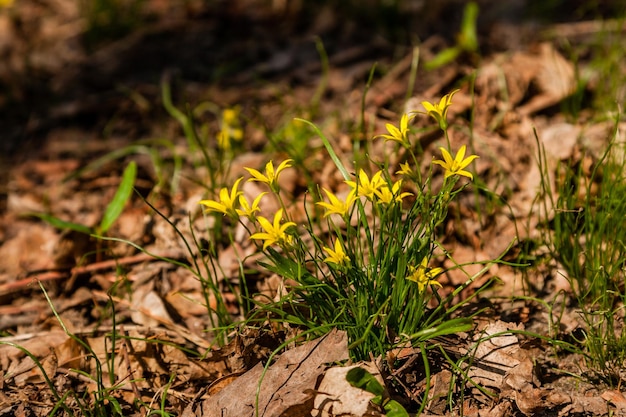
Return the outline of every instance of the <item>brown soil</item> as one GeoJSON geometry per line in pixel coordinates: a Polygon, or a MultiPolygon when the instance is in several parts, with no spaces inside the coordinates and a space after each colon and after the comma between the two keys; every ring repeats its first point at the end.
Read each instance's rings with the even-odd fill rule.
{"type": "MultiPolygon", "coordinates": [[[[196,247],[189,253],[180,238],[202,237],[206,230],[197,202],[206,195],[204,185],[193,179],[206,179],[177,122],[165,112],[161,100],[162,82],[170,83],[178,108],[206,102],[218,109],[239,105],[245,122],[245,145],[232,164],[232,178],[244,173],[242,166],[262,166],[267,160],[268,133],[285,123],[285,113],[313,119],[347,156],[356,134],[364,141],[385,131],[384,123],[397,123],[401,111],[418,109],[422,100],[434,101],[458,87],[448,118],[458,127],[451,135],[453,149],[466,142],[471,118],[478,183],[495,192],[507,205],[488,205],[484,198],[468,191],[452,209],[441,241],[459,263],[496,259],[516,261],[524,249],[537,243],[546,229],[539,216],[536,194],[542,178],[536,163],[538,133],[552,175],[558,163],[588,163],[607,143],[614,122],[594,122],[591,99],[602,81],[593,78],[586,84],[577,118],[564,111],[577,87],[571,49],[577,47],[579,71],[592,69],[592,44],[607,26],[586,16],[567,10],[543,10],[544,16],[561,16],[546,23],[531,13],[540,7],[522,0],[499,7],[483,1],[479,23],[480,54],[462,54],[454,63],[433,71],[418,70],[413,94],[407,98],[414,48],[418,38],[420,63],[454,42],[464,3],[452,0],[399,13],[397,28],[374,8],[313,6],[309,3],[247,0],[223,2],[145,0],[139,12],[126,11],[99,33],[90,32],[75,0],[16,0],[12,7],[0,10],[0,110],[3,129],[0,156],[0,416],[68,415],[59,403],[83,416],[77,403],[94,404],[98,390],[109,396],[100,400],[105,410],[117,401],[124,416],[145,415],[156,409],[180,416],[253,415],[262,364],[286,338],[281,329],[239,330],[225,347],[217,348],[199,282],[186,269],[142,253],[129,244],[96,240],[78,232],[59,230],[29,214],[43,213],[94,228],[118,187],[124,167],[133,159],[139,166],[135,195],[107,235],[129,240],[155,254],[185,263],[200,258],[196,247]],[[99,158],[132,145],[136,151],[89,166],[99,158]],[[173,163],[179,155],[184,161],[178,187],[172,182],[173,163]],[[329,73],[325,79],[316,40],[320,40],[328,57],[329,73]],[[113,370],[105,361],[111,354],[111,332],[118,333],[113,370]],[[155,149],[163,162],[159,173],[146,149],[155,149]],[[310,106],[322,82],[327,82],[317,108],[310,106]],[[97,386],[98,362],[102,363],[104,387],[97,386]],[[376,62],[373,81],[364,99],[368,76],[376,62]],[[156,139],[168,139],[175,147],[160,146],[156,139]],[[364,115],[364,131],[352,127],[364,115]],[[182,236],[176,234],[168,221],[178,226],[182,236]],[[68,337],[60,322],[77,338],[68,337]]],[[[434,366],[425,415],[506,416],[569,416],[626,415],[626,400],[621,391],[594,380],[582,357],[557,349],[541,339],[506,332],[522,330],[573,341],[581,330],[566,281],[548,260],[526,269],[497,264],[462,295],[466,298],[493,276],[499,282],[467,309],[486,308],[477,321],[477,335],[504,333],[481,345],[467,373],[480,388],[456,381],[450,366],[434,366]],[[559,328],[551,328],[546,305],[557,305],[565,300],[559,328]],[[451,412],[447,403],[451,385],[455,404],[451,412]],[[536,298],[512,300],[511,294],[536,298]]],[[[333,331],[327,338],[286,348],[268,370],[258,398],[260,415],[381,415],[381,411],[345,386],[343,370],[330,364],[347,359],[345,335],[333,331]]],[[[393,369],[383,366],[390,358],[375,358],[367,365],[380,374],[392,396],[414,413],[426,387],[420,351],[407,349],[395,353],[393,369]]],[[[235,319],[242,313],[225,283],[238,277],[234,253],[252,249],[243,238],[237,248],[223,246],[219,260],[228,310],[235,319]]],[[[305,159],[317,184],[333,190],[340,181],[322,148],[305,159]]],[[[248,266],[259,270],[250,289],[274,294],[280,281],[252,263],[248,266]]],[[[467,352],[475,336],[465,334],[441,342],[445,352],[453,356],[467,352]]],[[[420,136],[426,167],[443,139],[433,133],[420,136]]],[[[300,202],[305,188],[300,177],[286,175],[282,185],[300,202]]],[[[451,271],[442,277],[443,292],[458,287],[467,277],[451,271]]],[[[197,119],[215,132],[217,116],[209,111],[197,119]]],[[[611,16],[620,2],[607,2],[599,12],[611,16]]],[[[371,154],[385,151],[381,143],[374,142],[371,154]]],[[[538,248],[535,255],[546,259],[545,249],[538,248]]],[[[433,356],[433,364],[446,362],[433,356]]]]}

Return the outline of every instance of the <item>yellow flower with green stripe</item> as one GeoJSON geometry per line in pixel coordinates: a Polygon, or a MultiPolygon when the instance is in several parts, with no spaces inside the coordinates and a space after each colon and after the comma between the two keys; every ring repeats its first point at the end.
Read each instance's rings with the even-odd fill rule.
{"type": "Polygon", "coordinates": [[[382,171],[379,171],[374,174],[371,179],[364,170],[360,170],[358,176],[358,182],[354,181],[345,181],[355,192],[357,196],[361,197],[365,197],[372,201],[375,199],[376,191],[385,185],[385,181],[382,177],[382,171]]]}
{"type": "Polygon", "coordinates": [[[242,191],[238,190],[239,184],[243,179],[242,177],[237,179],[230,191],[225,187],[220,190],[219,195],[219,201],[206,199],[198,202],[207,208],[206,212],[218,212],[228,216],[238,221],[239,215],[237,211],[239,204],[239,198],[242,194],[242,191]]]}
{"type": "Polygon", "coordinates": [[[409,273],[406,278],[411,281],[416,282],[418,286],[418,290],[420,293],[424,291],[427,286],[434,285],[439,287],[443,287],[439,282],[434,279],[443,272],[443,268],[428,268],[428,260],[425,256],[420,264],[420,265],[416,267],[412,265],[408,265],[409,273]]]}
{"type": "Polygon", "coordinates": [[[240,209],[235,210],[239,216],[247,217],[250,221],[255,222],[256,220],[256,212],[260,211],[259,204],[262,197],[268,192],[263,192],[258,195],[254,200],[251,206],[245,197],[246,196],[240,195],[239,197],[240,209]]]}
{"type": "Polygon", "coordinates": [[[356,199],[356,196],[354,190],[350,191],[345,201],[340,200],[336,195],[324,188],[322,189],[326,194],[328,198],[329,202],[318,202],[315,204],[325,209],[324,218],[332,214],[337,214],[343,217],[347,215],[352,205],[356,199]]]}
{"type": "Polygon", "coordinates": [[[451,155],[447,150],[442,147],[440,149],[443,156],[443,160],[434,160],[433,163],[442,166],[445,170],[444,178],[447,178],[453,175],[465,176],[473,180],[473,176],[469,171],[463,170],[475,159],[479,157],[476,155],[471,155],[465,158],[466,147],[464,144],[459,150],[453,159],[451,155]]]}
{"type": "Polygon", "coordinates": [[[459,90],[457,89],[442,97],[438,104],[425,101],[421,103],[425,110],[427,114],[437,121],[439,125],[441,130],[446,130],[448,126],[447,121],[447,113],[449,108],[452,103],[452,98],[459,90]]]}
{"type": "Polygon", "coordinates": [[[385,141],[394,141],[398,142],[407,147],[409,146],[409,142],[407,136],[409,132],[408,124],[409,118],[407,114],[403,114],[400,121],[400,127],[398,128],[392,124],[388,123],[386,124],[386,128],[389,134],[382,134],[375,137],[381,137],[385,139],[385,141]]]}
{"type": "Polygon", "coordinates": [[[272,161],[271,160],[266,164],[265,169],[265,174],[255,169],[246,167],[245,169],[250,173],[252,177],[247,181],[256,181],[264,183],[268,185],[273,192],[278,193],[279,191],[279,187],[277,182],[280,174],[284,169],[291,167],[292,159],[286,159],[278,165],[279,166],[275,169],[272,161]]]}
{"type": "Polygon", "coordinates": [[[323,250],[328,253],[328,257],[324,259],[324,262],[329,263],[335,264],[340,266],[348,264],[350,262],[350,258],[347,256],[339,239],[336,239],[334,245],[334,250],[328,247],[324,247],[323,250]]]}
{"type": "Polygon", "coordinates": [[[263,245],[263,249],[265,249],[271,245],[276,244],[284,248],[291,246],[293,239],[291,236],[286,233],[287,229],[297,225],[293,222],[289,221],[281,224],[283,215],[283,209],[281,208],[274,215],[273,223],[263,217],[259,216],[258,221],[264,232],[258,232],[251,235],[249,239],[260,240],[264,241],[263,245]]]}

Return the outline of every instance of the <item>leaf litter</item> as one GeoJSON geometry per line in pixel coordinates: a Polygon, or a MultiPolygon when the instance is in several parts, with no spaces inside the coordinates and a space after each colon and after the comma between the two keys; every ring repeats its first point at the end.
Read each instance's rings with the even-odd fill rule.
{"type": "MultiPolygon", "coordinates": [[[[148,31],[89,56],[72,42],[80,26],[77,12],[69,2],[23,2],[15,7],[31,25],[48,15],[67,22],[46,45],[29,50],[40,34],[18,41],[16,27],[0,12],[0,30],[13,42],[0,45],[10,57],[13,73],[2,68],[1,76],[10,79],[24,70],[18,57],[25,52],[39,57],[40,70],[55,75],[55,86],[69,86],[69,78],[58,70],[68,64],[79,77],[66,102],[49,113],[40,113],[28,133],[43,145],[10,168],[0,227],[0,330],[6,335],[0,339],[0,415],[48,415],[56,402],[44,379],[47,374],[58,391],[92,392],[99,388],[89,375],[111,358],[112,306],[118,323],[114,362],[103,371],[115,374],[115,397],[127,409],[138,399],[157,409],[162,394],[167,396],[169,410],[184,416],[255,415],[280,416],[382,415],[368,393],[345,384],[349,367],[333,365],[348,360],[346,335],[335,331],[320,339],[286,345],[275,359],[270,356],[289,336],[269,329],[242,330],[220,349],[206,332],[209,323],[199,282],[188,270],[134,251],[129,245],[106,241],[109,260],[93,257],[103,243],[76,232],[62,233],[24,214],[46,211],[61,219],[95,227],[121,180],[124,163],[116,160],[65,181],[68,173],[146,133],[176,131],[133,102],[121,96],[106,102],[84,96],[90,75],[83,70],[151,43],[148,31]],[[114,103],[122,109],[109,138],[103,139],[98,130],[64,126],[60,121],[97,114],[114,103]],[[34,282],[43,282],[64,325],[90,349],[65,333],[34,282]]],[[[509,249],[512,242],[536,239],[539,226],[535,205],[540,176],[535,160],[538,151],[534,129],[547,155],[548,172],[554,174],[558,163],[580,159],[582,150],[603,150],[611,125],[599,123],[589,127],[569,122],[555,109],[575,88],[574,66],[552,42],[534,42],[517,52],[491,54],[479,65],[473,95],[464,89],[457,94],[448,116],[461,126],[473,105],[477,110],[472,123],[474,152],[481,155],[476,171],[487,187],[507,200],[509,210],[494,210],[480,219],[472,208],[484,202],[469,194],[454,208],[444,241],[460,261],[490,260],[509,249]]],[[[475,332],[441,344],[446,355],[471,358],[460,368],[473,383],[463,388],[462,407],[465,416],[601,415],[625,413],[626,401],[620,391],[594,386],[568,376],[583,369],[582,359],[572,356],[555,363],[545,342],[532,340],[518,332],[524,329],[545,333],[551,320],[538,303],[497,301],[521,289],[524,277],[507,265],[492,266],[484,280],[497,275],[501,283],[486,302],[488,314],[475,332]]],[[[279,49],[230,79],[231,85],[186,85],[188,95],[221,97],[224,105],[245,104],[252,114],[257,106],[267,123],[278,123],[284,105],[296,105],[315,90],[321,69],[318,55],[308,53],[304,35],[284,51],[279,49]],[[255,73],[271,78],[272,86],[253,84],[255,73]]],[[[398,118],[391,110],[404,100],[412,55],[408,53],[395,65],[385,57],[389,46],[382,40],[369,49],[346,36],[350,48],[331,48],[332,71],[320,112],[325,115],[341,109],[358,121],[365,80],[375,57],[391,68],[383,78],[374,81],[365,101],[364,120],[372,131],[383,132],[385,120],[398,118]]],[[[132,241],[158,256],[191,263],[199,252],[187,253],[181,238],[139,198],[133,197],[109,234],[132,241]]],[[[384,364],[390,357],[351,366],[365,366],[406,405],[424,396],[426,380],[419,350],[409,347],[393,353],[396,369],[384,364]]],[[[204,190],[182,176],[181,188],[171,202],[156,196],[155,204],[189,241],[207,229],[203,219],[189,221],[204,190]]],[[[417,109],[416,103],[444,95],[451,84],[471,73],[468,67],[453,64],[435,75],[421,72],[414,96],[405,103],[406,109],[417,109]]],[[[219,280],[233,318],[242,314],[226,282],[238,283],[238,255],[251,256],[254,248],[236,232],[236,246],[227,247],[219,254],[219,280]]],[[[455,375],[440,357],[432,375],[424,415],[453,415],[445,408],[455,375]]],[[[233,163],[233,176],[245,166],[261,166],[266,158],[259,150],[266,141],[259,127],[246,127],[255,147],[233,163]]],[[[320,152],[308,160],[318,167],[315,182],[336,191],[343,180],[320,152]]],[[[566,290],[557,277],[536,275],[528,280],[540,295],[566,290]]],[[[145,196],[156,180],[150,160],[138,158],[138,188],[145,196]]],[[[252,289],[273,296],[285,290],[278,276],[260,274],[252,289]]],[[[120,65],[100,66],[97,73],[104,79],[131,79],[133,69],[120,65]]],[[[352,144],[338,126],[329,126],[330,136],[338,139],[338,149],[350,150],[352,144]]],[[[302,186],[296,176],[283,177],[284,186],[297,200],[302,186]]],[[[566,309],[560,323],[572,332],[579,326],[576,313],[566,309]]],[[[155,86],[143,79],[135,84],[137,95],[155,95],[155,86]]],[[[467,278],[447,272],[442,281],[449,291],[467,278]]],[[[426,133],[421,143],[427,152],[424,164],[429,164],[429,146],[441,139],[426,133]]],[[[153,33],[175,33],[181,28],[158,23],[153,33]]],[[[427,39],[421,47],[424,58],[435,53],[428,48],[438,41],[427,39]]],[[[466,137],[453,131],[450,142],[458,148],[466,137]]],[[[372,144],[372,154],[385,152],[381,140],[372,144]]],[[[105,87],[90,96],[112,97],[105,87]]],[[[257,258],[251,257],[244,267],[255,268],[257,258]]],[[[245,40],[232,39],[235,52],[245,40]]],[[[233,52],[220,50],[221,57],[232,57],[233,52]]],[[[264,213],[273,213],[277,208],[265,206],[264,213]]],[[[14,82],[16,92],[25,81],[14,82]]],[[[252,197],[258,190],[243,190],[252,197]]]]}

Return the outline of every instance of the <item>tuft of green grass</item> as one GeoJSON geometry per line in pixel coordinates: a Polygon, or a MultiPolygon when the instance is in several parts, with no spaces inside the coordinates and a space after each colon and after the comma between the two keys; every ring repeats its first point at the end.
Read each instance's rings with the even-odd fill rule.
{"type": "MultiPolygon", "coordinates": [[[[573,166],[561,165],[554,190],[546,179],[542,182],[542,192],[549,203],[543,210],[549,215],[549,206],[553,207],[553,219],[545,219],[553,227],[544,235],[551,255],[564,269],[571,287],[573,302],[582,317],[584,335],[580,342],[589,367],[595,376],[613,386],[625,382],[622,370],[626,364],[626,331],[624,327],[626,292],[626,201],[623,197],[626,190],[625,148],[623,143],[616,143],[618,121],[616,121],[613,138],[600,158],[590,164],[583,163],[593,158],[583,158],[583,162],[573,166]]],[[[540,162],[545,175],[545,155],[540,153],[540,162]]]]}
{"type": "MultiPolygon", "coordinates": [[[[434,167],[422,181],[422,174],[415,171],[420,164],[414,152],[407,123],[408,115],[404,115],[399,129],[391,124],[387,126],[390,134],[380,136],[405,148],[407,159],[400,172],[394,173],[385,161],[378,162],[379,170],[369,175],[365,169],[358,169],[353,177],[350,169],[343,165],[328,139],[314,124],[300,119],[298,123],[308,124],[320,138],[346,183],[348,195],[339,197],[329,190],[315,190],[316,210],[304,209],[308,220],[298,225],[289,214],[289,203],[281,193],[278,178],[283,170],[298,168],[290,158],[276,167],[270,159],[263,171],[246,167],[252,176],[247,180],[264,183],[269,191],[258,199],[273,198],[282,208],[269,220],[255,213],[243,199],[239,186],[244,178],[238,179],[231,188],[222,188],[218,199],[201,201],[209,211],[234,223],[240,222],[267,258],[260,266],[282,277],[289,289],[279,301],[261,302],[255,299],[256,307],[244,324],[265,323],[268,319],[304,329],[311,335],[320,335],[335,327],[348,332],[350,353],[354,360],[366,359],[373,355],[383,355],[393,348],[408,344],[419,345],[440,336],[472,329],[472,317],[453,317],[454,313],[467,301],[453,302],[461,291],[488,269],[488,265],[477,275],[469,276],[465,283],[443,298],[436,289],[441,286],[436,278],[445,271],[431,265],[435,260],[435,250],[439,249],[452,258],[436,240],[439,228],[446,218],[449,204],[472,183],[459,180],[465,177],[474,179],[467,166],[478,156],[465,156],[465,145],[456,154],[442,147],[442,160],[434,161],[443,168],[445,176],[444,184],[436,189],[432,183],[434,167]]],[[[436,104],[424,103],[425,111],[421,112],[433,118],[447,137],[446,113],[452,99],[453,92],[436,104]]]]}

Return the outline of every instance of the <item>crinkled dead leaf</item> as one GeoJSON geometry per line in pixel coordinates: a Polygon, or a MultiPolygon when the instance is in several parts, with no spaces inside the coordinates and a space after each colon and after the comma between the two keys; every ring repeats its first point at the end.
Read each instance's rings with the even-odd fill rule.
{"type": "Polygon", "coordinates": [[[347,373],[352,369],[359,367],[363,368],[371,374],[384,386],[384,383],[379,372],[372,363],[365,363],[357,365],[344,367],[334,367],[327,370],[321,383],[318,389],[318,393],[314,401],[314,409],[311,415],[319,417],[344,416],[352,416],[356,417],[371,416],[374,410],[371,400],[374,398],[375,394],[371,393],[366,390],[352,386],[346,378],[347,373]]]}
{"type": "Polygon", "coordinates": [[[200,415],[204,417],[243,417],[255,415],[257,387],[261,384],[258,399],[258,415],[273,416],[296,416],[309,415],[312,409],[318,380],[327,368],[327,364],[348,359],[347,338],[345,332],[333,331],[325,337],[308,342],[284,353],[263,373],[263,364],[259,364],[216,394],[210,397],[202,403],[200,415]]]}

